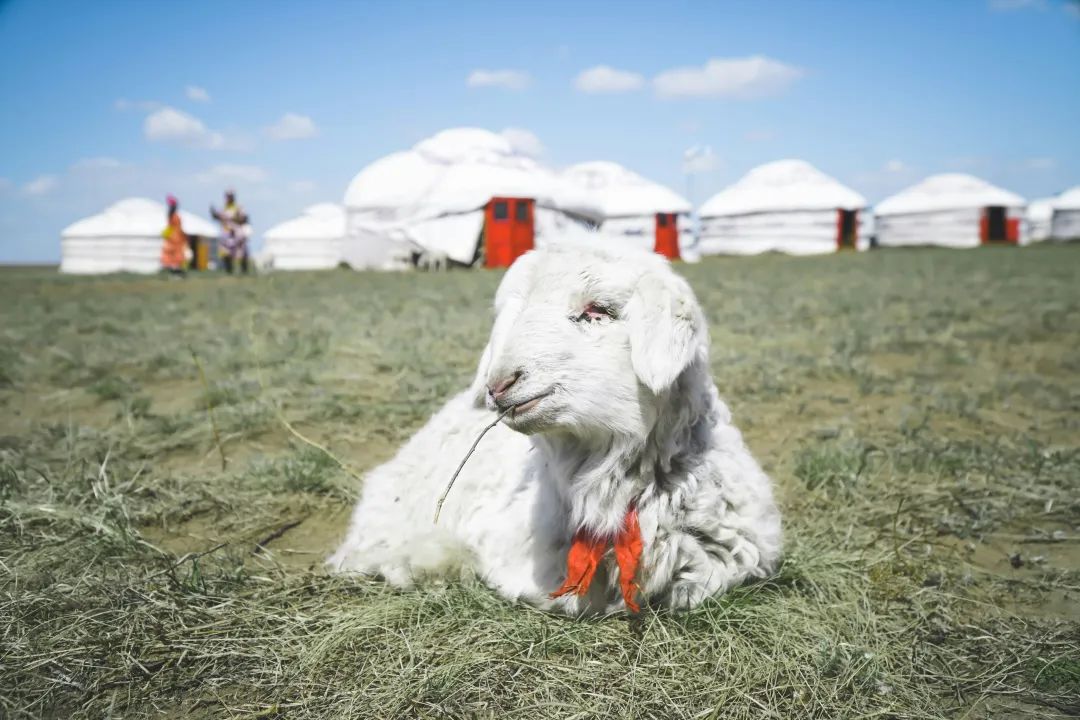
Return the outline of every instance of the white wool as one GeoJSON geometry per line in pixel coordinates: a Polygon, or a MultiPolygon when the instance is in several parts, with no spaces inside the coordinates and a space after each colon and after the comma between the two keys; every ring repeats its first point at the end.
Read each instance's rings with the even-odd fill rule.
{"type": "Polygon", "coordinates": [[[619,531],[630,503],[636,502],[644,546],[638,578],[643,603],[687,609],[748,579],[766,577],[777,569],[781,550],[780,518],[768,479],[747,449],[708,373],[708,339],[704,315],[688,284],[658,255],[607,247],[558,247],[526,253],[506,273],[496,295],[494,328],[471,387],[450,400],[391,460],[368,474],[346,538],[328,562],[337,571],[380,575],[399,587],[427,578],[476,574],[506,598],[573,615],[624,610],[610,550],[586,596],[549,597],[564,581],[567,553],[574,533],[582,529],[604,536],[619,531]],[[543,394],[533,409],[507,417],[484,437],[448,496],[438,525],[432,524],[435,505],[451,475],[479,432],[493,419],[494,400],[487,389],[513,372],[521,375],[500,401],[515,406],[543,394]],[[613,317],[581,318],[589,303],[609,308],[613,317]]]}

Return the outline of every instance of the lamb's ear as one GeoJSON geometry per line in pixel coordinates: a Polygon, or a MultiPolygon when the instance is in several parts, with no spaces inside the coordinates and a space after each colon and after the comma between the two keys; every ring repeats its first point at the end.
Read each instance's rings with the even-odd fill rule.
{"type": "Polygon", "coordinates": [[[704,317],[689,285],[680,277],[673,274],[667,277],[647,274],[640,279],[633,295],[623,311],[629,327],[632,366],[640,381],[657,395],[670,388],[682,372],[692,363],[699,353],[707,354],[707,342],[704,317]]]}

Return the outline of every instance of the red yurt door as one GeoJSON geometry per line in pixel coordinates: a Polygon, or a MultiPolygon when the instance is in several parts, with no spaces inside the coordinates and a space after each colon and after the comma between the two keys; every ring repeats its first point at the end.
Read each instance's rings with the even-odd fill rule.
{"type": "Polygon", "coordinates": [[[495,197],[490,200],[485,209],[485,266],[490,268],[507,267],[518,257],[534,247],[534,199],[495,197]]]}
{"type": "Polygon", "coordinates": [[[993,243],[1019,243],[1019,218],[1007,218],[1007,208],[1000,206],[990,206],[984,208],[980,223],[980,240],[982,244],[993,243]]]}
{"type": "Polygon", "coordinates": [[[657,213],[655,217],[655,252],[673,260],[680,259],[678,239],[677,215],[673,213],[657,213]]]}
{"type": "Polygon", "coordinates": [[[511,245],[514,259],[533,249],[534,245],[534,199],[515,199],[513,203],[513,217],[511,225],[511,245]]]}
{"type": "Polygon", "coordinates": [[[837,214],[837,250],[852,249],[857,249],[857,210],[850,210],[838,209],[837,214]]]}

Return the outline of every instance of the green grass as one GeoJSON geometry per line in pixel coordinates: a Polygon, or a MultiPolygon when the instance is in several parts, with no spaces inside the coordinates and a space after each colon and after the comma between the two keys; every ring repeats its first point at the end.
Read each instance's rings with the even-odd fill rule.
{"type": "Polygon", "coordinates": [[[323,574],[320,563],[345,529],[361,473],[389,457],[449,395],[468,383],[488,330],[497,272],[385,275],[341,271],[249,278],[66,278],[42,270],[0,271],[0,717],[184,717],[1041,718],[1080,714],[1080,495],[1080,247],[880,252],[813,258],[714,259],[683,267],[711,320],[713,373],[750,445],[776,482],[785,518],[788,557],[777,578],[721,596],[695,612],[577,622],[506,604],[476,582],[428,585],[409,592],[323,574]]]}

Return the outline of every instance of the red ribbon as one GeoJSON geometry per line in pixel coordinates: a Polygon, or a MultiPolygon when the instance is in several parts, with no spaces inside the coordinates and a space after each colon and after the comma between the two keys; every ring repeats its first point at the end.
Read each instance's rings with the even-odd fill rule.
{"type": "Polygon", "coordinates": [[[553,599],[569,594],[582,596],[587,593],[603,556],[609,545],[613,544],[615,557],[620,573],[619,583],[626,606],[632,612],[638,612],[640,608],[634,597],[638,588],[635,578],[640,562],[643,545],[636,506],[632,505],[626,514],[623,526],[612,543],[607,538],[598,538],[583,529],[575,533],[567,558],[567,574],[562,586],[550,595],[553,599]]]}

